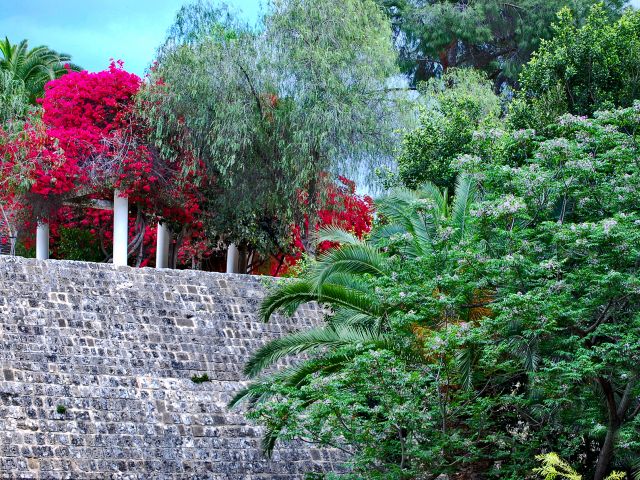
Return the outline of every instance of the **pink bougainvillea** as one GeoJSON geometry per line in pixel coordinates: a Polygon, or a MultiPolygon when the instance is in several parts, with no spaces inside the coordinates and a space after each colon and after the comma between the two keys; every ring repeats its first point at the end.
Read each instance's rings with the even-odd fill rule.
{"type": "Polygon", "coordinates": [[[108,70],[92,73],[87,71],[71,72],[45,85],[45,96],[40,102],[43,108],[43,120],[47,128],[48,135],[56,139],[66,158],[69,165],[78,165],[77,187],[81,189],[96,188],[116,188],[137,200],[136,195],[146,199],[158,177],[152,174],[154,159],[144,140],[144,128],[138,121],[133,109],[135,96],[141,85],[141,79],[134,74],[125,71],[121,62],[111,62],[108,70]]]}
{"type": "Polygon", "coordinates": [[[111,242],[112,212],[87,208],[69,207],[64,204],[78,195],[92,200],[112,198],[115,188],[128,197],[132,208],[130,236],[138,249],[134,263],[142,266],[153,262],[155,250],[155,223],[159,219],[170,222],[182,229],[180,245],[176,245],[178,257],[186,261],[196,247],[188,243],[192,240],[202,243],[201,193],[198,187],[206,177],[202,163],[186,154],[176,163],[163,162],[146,141],[146,126],[135,113],[136,95],[143,83],[139,77],[124,70],[122,62],[111,62],[108,69],[100,72],[71,72],[45,85],[45,96],[39,101],[43,110],[17,135],[0,130],[0,153],[4,159],[0,165],[5,196],[22,197],[22,210],[28,211],[34,203],[44,206],[35,215],[48,218],[54,243],[61,227],[88,230],[107,249],[111,242]]]}

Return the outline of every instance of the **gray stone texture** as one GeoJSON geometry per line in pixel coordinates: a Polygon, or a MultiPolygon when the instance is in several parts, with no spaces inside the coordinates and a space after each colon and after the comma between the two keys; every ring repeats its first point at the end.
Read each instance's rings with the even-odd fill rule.
{"type": "Polygon", "coordinates": [[[256,313],[265,291],[263,278],[192,271],[116,268],[110,265],[50,260],[46,261],[0,256],[0,479],[175,479],[302,479],[305,472],[339,470],[340,460],[337,452],[293,444],[278,448],[271,461],[264,458],[259,450],[260,429],[248,423],[239,411],[230,412],[225,405],[243,384],[242,368],[251,353],[270,339],[317,324],[320,316],[317,305],[304,306],[292,319],[279,317],[267,325],[259,322],[256,313]],[[212,381],[196,385],[190,377],[207,373],[212,381]],[[58,406],[67,410],[60,414],[58,406]]]}

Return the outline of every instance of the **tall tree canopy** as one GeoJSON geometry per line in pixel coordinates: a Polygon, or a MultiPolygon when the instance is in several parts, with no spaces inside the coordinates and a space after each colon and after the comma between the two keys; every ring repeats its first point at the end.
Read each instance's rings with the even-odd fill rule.
{"type": "Polygon", "coordinates": [[[152,76],[152,87],[145,92],[151,107],[143,112],[153,127],[153,141],[165,157],[174,157],[176,144],[187,148],[205,163],[214,182],[214,189],[210,192],[208,209],[213,213],[209,231],[230,241],[247,242],[267,248],[287,240],[291,221],[302,222],[304,209],[313,210],[323,171],[331,170],[338,164],[356,165],[363,159],[379,158],[389,153],[392,142],[393,101],[386,89],[388,79],[396,73],[390,28],[384,14],[372,0],[285,0],[272,2],[261,29],[256,31],[240,24],[224,9],[201,3],[183,9],[169,39],[161,49],[152,76]],[[300,202],[299,195],[308,190],[306,201],[300,202]]]}
{"type": "MultiPolygon", "coordinates": [[[[450,67],[469,66],[485,70],[498,82],[515,80],[521,66],[528,61],[533,51],[538,47],[541,38],[549,38],[552,33],[551,25],[560,9],[568,5],[574,12],[578,20],[585,18],[591,5],[596,4],[600,0],[525,0],[510,2],[495,0],[462,1],[458,0],[378,0],[388,13],[392,21],[402,69],[415,81],[422,81],[450,67]]],[[[607,0],[604,9],[607,15],[616,15],[626,2],[622,0],[607,0]]]]}
{"type": "Polygon", "coordinates": [[[580,26],[574,14],[568,9],[562,9],[555,24],[553,38],[543,41],[540,48],[523,70],[520,78],[522,90],[520,97],[522,103],[517,102],[513,109],[522,123],[535,122],[530,126],[535,127],[548,116],[568,111],[580,115],[591,115],[594,111],[619,106],[630,106],[640,93],[640,11],[628,10],[621,18],[614,22],[607,21],[605,6],[597,5],[592,8],[584,25],[580,26]]]}
{"type": "Polygon", "coordinates": [[[12,44],[6,36],[0,43],[0,70],[11,72],[15,80],[23,83],[31,103],[35,103],[36,98],[42,97],[44,90],[44,86],[48,81],[58,78],[69,71],[78,71],[82,69],[71,62],[71,55],[57,52],[46,46],[40,46],[30,49],[27,40],[23,40],[18,44],[12,44]]]}
{"type": "Polygon", "coordinates": [[[475,131],[482,125],[497,124],[501,113],[500,98],[494,93],[492,84],[482,72],[468,68],[451,69],[438,78],[433,78],[420,86],[423,102],[420,108],[419,125],[413,130],[405,134],[397,161],[397,178],[391,178],[410,188],[415,188],[427,180],[452,192],[457,173],[454,162],[460,154],[468,153],[475,131]]]}

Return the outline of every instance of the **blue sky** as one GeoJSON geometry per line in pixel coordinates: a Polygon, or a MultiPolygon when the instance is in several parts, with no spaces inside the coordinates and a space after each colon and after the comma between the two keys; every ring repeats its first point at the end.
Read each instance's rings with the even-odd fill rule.
{"type": "MultiPolygon", "coordinates": [[[[74,62],[91,71],[97,71],[106,68],[111,57],[124,60],[126,70],[142,75],[152,60],[156,49],[163,41],[167,30],[172,23],[176,13],[187,0],[19,0],[4,2],[0,14],[0,36],[7,36],[14,44],[26,38],[31,46],[45,44],[58,51],[71,54],[74,62]]],[[[228,4],[250,22],[256,21],[262,2],[258,0],[226,0],[228,4]]]]}
{"type": "MultiPolygon", "coordinates": [[[[178,10],[187,0],[19,0],[4,2],[0,15],[0,36],[7,36],[14,44],[26,37],[32,46],[45,44],[56,50],[71,54],[74,61],[90,71],[97,71],[106,68],[111,57],[124,60],[126,69],[142,75],[152,60],[156,49],[161,43],[178,10]]],[[[262,0],[227,0],[228,4],[242,14],[246,20],[253,23],[258,17],[262,0]]],[[[631,0],[633,5],[640,8],[640,0],[631,0]]]]}

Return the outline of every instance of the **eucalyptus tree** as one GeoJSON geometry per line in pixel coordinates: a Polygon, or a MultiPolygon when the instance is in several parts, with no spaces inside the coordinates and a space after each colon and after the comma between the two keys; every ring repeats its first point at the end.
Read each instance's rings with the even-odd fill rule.
{"type": "Polygon", "coordinates": [[[13,74],[8,71],[4,71],[0,70],[0,123],[4,129],[8,128],[9,124],[24,118],[28,112],[30,108],[28,101],[28,95],[23,82],[14,78],[13,74]]]}
{"type": "Polygon", "coordinates": [[[205,163],[212,182],[209,196],[210,234],[237,243],[248,243],[264,252],[288,242],[287,233],[292,221],[302,225],[305,213],[313,213],[316,200],[322,190],[323,173],[348,164],[353,170],[364,159],[378,159],[389,153],[393,142],[394,100],[386,90],[388,79],[396,73],[390,30],[385,16],[372,0],[323,1],[279,0],[272,3],[260,27],[255,29],[242,24],[224,8],[202,3],[184,8],[166,43],[160,50],[149,89],[143,94],[152,99],[151,108],[144,111],[152,127],[153,140],[162,155],[170,159],[176,155],[175,145],[180,144],[205,163]]]}
{"type": "Polygon", "coordinates": [[[49,81],[59,77],[69,70],[80,71],[81,67],[72,63],[70,54],[59,53],[46,46],[38,46],[30,49],[27,40],[23,40],[18,44],[12,44],[6,36],[5,39],[0,41],[0,70],[11,72],[15,80],[23,82],[30,102],[35,103],[36,99],[42,96],[44,92],[44,85],[49,81]]]}

